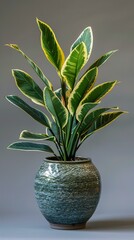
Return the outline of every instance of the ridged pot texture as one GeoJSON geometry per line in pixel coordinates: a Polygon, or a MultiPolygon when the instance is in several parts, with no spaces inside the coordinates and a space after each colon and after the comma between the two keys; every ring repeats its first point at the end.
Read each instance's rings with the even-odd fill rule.
{"type": "Polygon", "coordinates": [[[48,221],[53,228],[71,229],[72,227],[77,228],[83,228],[87,222],[94,212],[97,206],[100,196],[100,176],[98,171],[90,159],[82,158],[78,158],[74,161],[58,161],[53,157],[45,159],[36,175],[35,180],[35,194],[39,208],[44,216],[48,221]]]}

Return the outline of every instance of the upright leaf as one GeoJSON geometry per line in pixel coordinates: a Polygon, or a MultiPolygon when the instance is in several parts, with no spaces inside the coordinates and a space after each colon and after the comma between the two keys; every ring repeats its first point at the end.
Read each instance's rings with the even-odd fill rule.
{"type": "Polygon", "coordinates": [[[60,46],[52,29],[45,23],[37,19],[37,23],[39,28],[41,32],[41,44],[42,50],[43,50],[46,57],[55,68],[60,72],[62,66],[64,62],[64,54],[60,46]]]}
{"type": "Polygon", "coordinates": [[[85,95],[85,96],[81,102],[81,104],[91,102],[96,102],[100,101],[100,99],[110,92],[117,83],[117,81],[112,81],[114,82],[107,82],[100,84],[95,87],[85,95]]]}
{"type": "Polygon", "coordinates": [[[45,83],[45,85],[51,89],[52,89],[52,85],[51,83],[46,77],[42,71],[29,57],[20,49],[18,45],[14,44],[5,44],[8,46],[16,50],[23,55],[33,69],[41,80],[45,83]]]}
{"type": "Polygon", "coordinates": [[[83,31],[76,40],[71,47],[71,51],[79,44],[82,42],[84,42],[86,46],[87,52],[87,59],[89,59],[89,57],[90,57],[93,45],[93,37],[92,28],[90,27],[88,27],[83,30],[83,31]]]}
{"type": "Polygon", "coordinates": [[[45,106],[44,105],[43,96],[43,93],[39,86],[37,85],[31,77],[30,75],[29,75],[25,72],[21,70],[12,70],[12,73],[15,79],[16,83],[17,86],[22,93],[29,98],[35,103],[41,105],[45,106]]]}
{"type": "Polygon", "coordinates": [[[30,115],[31,117],[40,123],[49,128],[50,128],[50,122],[47,116],[42,112],[36,109],[35,109],[30,106],[20,98],[17,96],[10,95],[6,97],[8,101],[15,105],[16,106],[20,108],[30,115]]]}
{"type": "Polygon", "coordinates": [[[72,51],[67,58],[61,70],[61,74],[65,80],[68,86],[71,90],[74,88],[75,81],[79,72],[84,65],[85,65],[87,58],[87,52],[85,44],[82,42],[72,50],[72,51]]]}
{"type": "Polygon", "coordinates": [[[61,102],[59,98],[56,95],[56,94],[46,87],[44,90],[44,99],[46,107],[50,112],[57,122],[60,127],[63,128],[64,128],[67,123],[68,117],[68,112],[67,110],[61,102]]]}
{"type": "Polygon", "coordinates": [[[16,142],[9,145],[8,148],[9,149],[17,150],[30,151],[44,151],[42,152],[46,151],[44,152],[54,153],[54,152],[48,145],[36,143],[28,142],[19,141],[21,142],[16,142]]]}
{"type": "Polygon", "coordinates": [[[89,70],[80,80],[76,85],[73,90],[68,100],[68,108],[71,114],[73,115],[75,113],[80,102],[84,97],[87,92],[91,89],[96,79],[98,71],[97,68],[92,68],[94,69],[89,70]]]}

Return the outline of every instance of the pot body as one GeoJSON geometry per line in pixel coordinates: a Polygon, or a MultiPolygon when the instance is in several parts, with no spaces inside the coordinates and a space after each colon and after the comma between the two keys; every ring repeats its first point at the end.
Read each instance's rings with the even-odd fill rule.
{"type": "Polygon", "coordinates": [[[100,186],[101,188],[100,180],[100,176],[98,171],[91,161],[90,159],[80,158],[75,161],[67,161],[69,162],[53,160],[56,158],[52,157],[53,158],[45,159],[36,175],[35,180],[35,194],[39,208],[44,216],[50,224],[52,228],[70,229],[77,228],[84,228],[86,223],[94,212],[97,206],[99,200],[100,194],[100,186]]]}

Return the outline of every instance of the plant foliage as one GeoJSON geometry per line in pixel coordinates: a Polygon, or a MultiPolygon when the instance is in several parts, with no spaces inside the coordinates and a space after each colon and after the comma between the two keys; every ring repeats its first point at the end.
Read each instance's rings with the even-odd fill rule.
{"type": "Polygon", "coordinates": [[[71,161],[75,160],[76,152],[81,145],[87,138],[100,129],[108,125],[118,117],[125,112],[120,110],[116,107],[97,108],[100,102],[114,87],[118,81],[106,82],[96,85],[95,85],[98,74],[98,68],[108,60],[116,50],[106,53],[91,65],[87,69],[83,75],[79,75],[81,70],[86,64],[90,57],[92,51],[93,41],[93,35],[91,27],[85,28],[72,45],[70,49],[70,53],[66,59],[62,50],[53,31],[49,25],[37,19],[37,23],[41,34],[41,46],[44,53],[49,62],[55,67],[60,79],[60,88],[55,90],[53,88],[51,81],[46,77],[41,69],[20,49],[18,45],[14,44],[6,44],[10,47],[21,53],[44,84],[44,89],[41,89],[29,74],[21,70],[16,69],[12,70],[12,74],[15,80],[16,85],[21,92],[33,102],[41,107],[43,110],[39,110],[29,105],[18,96],[10,95],[6,97],[11,103],[20,108],[45,127],[44,133],[34,133],[27,130],[23,130],[20,135],[20,141],[10,144],[8,148],[12,149],[30,151],[45,151],[57,156],[58,159],[66,161],[71,161]],[[49,145],[44,144],[44,141],[50,141],[56,145],[57,151],[55,153],[49,145]],[[49,112],[48,117],[44,112],[44,110],[49,112]],[[35,141],[42,141],[43,143],[39,143],[35,141]]]}

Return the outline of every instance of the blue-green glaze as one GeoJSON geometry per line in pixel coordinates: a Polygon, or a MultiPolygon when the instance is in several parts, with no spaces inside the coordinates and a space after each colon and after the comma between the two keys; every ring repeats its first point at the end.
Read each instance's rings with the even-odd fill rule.
{"type": "Polygon", "coordinates": [[[90,159],[79,158],[80,160],[67,162],[54,160],[54,157],[44,160],[35,178],[35,193],[38,205],[42,213],[47,220],[52,224],[73,225],[78,224],[82,224],[87,222],[94,212],[97,206],[99,200],[100,194],[100,176],[98,171],[91,161],[90,159]]]}

